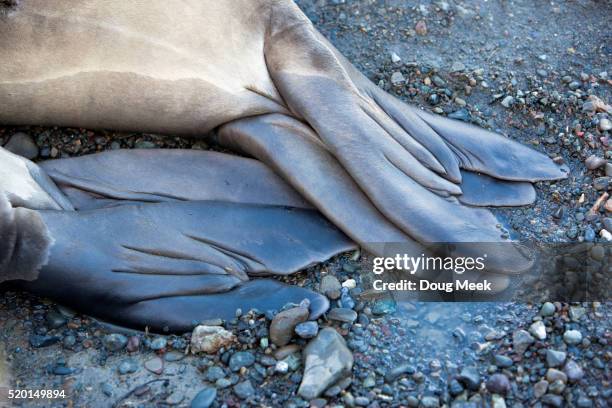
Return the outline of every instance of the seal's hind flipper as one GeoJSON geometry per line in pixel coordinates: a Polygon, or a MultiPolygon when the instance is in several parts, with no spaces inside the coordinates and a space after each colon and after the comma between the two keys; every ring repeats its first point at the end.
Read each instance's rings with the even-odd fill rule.
{"type": "Polygon", "coordinates": [[[461,121],[453,120],[426,112],[415,108],[411,108],[437,133],[441,135],[459,159],[461,168],[486,174],[499,179],[513,181],[525,181],[534,182],[546,180],[557,180],[567,178],[567,167],[558,166],[546,155],[501,135],[461,121]]]}
{"type": "Polygon", "coordinates": [[[217,142],[224,146],[252,156],[265,163],[284,179],[341,230],[367,250],[381,255],[385,243],[400,243],[413,248],[416,254],[421,246],[388,220],[375,206],[348,173],[329,152],[310,127],[291,117],[278,114],[271,114],[238,120],[225,125],[219,129],[217,142]]]}
{"type": "Polygon", "coordinates": [[[228,320],[234,319],[239,308],[244,314],[253,309],[263,312],[271,310],[279,310],[288,303],[298,304],[306,298],[310,303],[310,319],[316,319],[329,309],[329,302],[326,297],[304,288],[287,285],[271,279],[257,279],[245,283],[228,292],[195,296],[185,296],[167,297],[140,302],[132,305],[121,311],[121,316],[123,324],[133,327],[143,327],[147,326],[154,331],[168,329],[172,332],[180,332],[192,330],[194,323],[217,318],[228,320]]]}
{"type": "MultiPolygon", "coordinates": [[[[181,304],[193,315],[197,312],[196,306],[208,306],[209,310],[199,310],[204,317],[218,317],[235,311],[235,305],[280,306],[277,299],[298,297],[293,289],[284,289],[278,294],[256,285],[247,286],[245,304],[230,295],[226,305],[224,294],[248,281],[248,275],[289,274],[323,261],[339,253],[356,248],[349,239],[315,211],[282,207],[209,202],[175,202],[171,203],[128,205],[87,211],[29,211],[40,218],[48,231],[51,244],[48,258],[35,281],[22,284],[23,288],[41,296],[45,296],[85,313],[119,324],[144,325],[137,320],[145,312],[140,309],[128,319],[123,311],[158,300],[161,305],[173,306],[175,299],[188,299],[178,301],[179,308],[166,310],[163,315],[184,325],[181,304]],[[215,294],[214,301],[205,301],[205,296],[215,294]],[[257,292],[271,298],[255,299],[257,292]]],[[[156,317],[152,314],[146,324],[154,322],[156,317]]]]}
{"type": "Polygon", "coordinates": [[[249,204],[286,206],[297,208],[310,208],[312,207],[278,176],[263,164],[252,159],[211,151],[175,149],[122,149],[71,158],[46,161],[40,165],[65,193],[79,210],[84,210],[140,202],[207,201],[218,201],[249,204]]]}
{"type": "Polygon", "coordinates": [[[463,194],[457,197],[460,202],[467,205],[486,207],[522,206],[532,204],[536,198],[536,193],[532,184],[528,182],[517,182],[500,180],[486,175],[463,170],[462,173],[462,181],[461,186],[463,194]]]}

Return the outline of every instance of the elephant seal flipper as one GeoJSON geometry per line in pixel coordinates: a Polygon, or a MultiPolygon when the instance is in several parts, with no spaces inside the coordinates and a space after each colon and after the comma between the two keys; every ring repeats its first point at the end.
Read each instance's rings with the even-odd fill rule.
{"type": "Polygon", "coordinates": [[[124,324],[131,327],[149,327],[154,331],[160,331],[166,329],[175,332],[181,332],[191,330],[195,322],[219,318],[230,320],[235,318],[236,309],[240,309],[244,312],[254,309],[264,312],[270,310],[279,310],[288,303],[299,304],[303,299],[308,299],[310,303],[310,320],[316,319],[328,310],[329,302],[325,296],[301,287],[286,285],[271,279],[256,279],[242,284],[230,291],[223,293],[194,296],[183,296],[168,298],[162,298],[135,303],[125,308],[121,313],[124,324]]]}
{"type": "Polygon", "coordinates": [[[455,152],[460,161],[460,167],[464,169],[483,173],[501,180],[534,182],[548,180],[560,180],[568,177],[568,167],[557,165],[546,155],[503,136],[461,121],[453,120],[417,109],[412,108],[419,116],[447,141],[449,145],[455,152]]]}
{"type": "Polygon", "coordinates": [[[461,172],[462,176],[462,180],[461,185],[463,194],[457,197],[460,202],[467,205],[485,207],[523,206],[532,204],[536,199],[536,193],[532,184],[528,182],[517,182],[500,180],[486,175],[464,170],[461,172]]]}
{"type": "Polygon", "coordinates": [[[213,201],[259,205],[286,206],[296,208],[313,208],[276,174],[262,163],[252,159],[211,151],[172,149],[121,149],[72,158],[52,160],[41,163],[41,167],[81,211],[132,202],[213,201]]]}
{"type": "Polygon", "coordinates": [[[385,243],[400,243],[411,248],[414,253],[422,252],[421,246],[401,230],[394,225],[376,208],[350,176],[325,148],[311,128],[299,121],[285,115],[272,114],[253,118],[248,118],[232,122],[220,128],[217,135],[217,143],[256,158],[267,164],[338,227],[363,247],[376,254],[383,255],[385,243]]]}
{"type": "MultiPolygon", "coordinates": [[[[401,250],[419,254],[428,243],[455,242],[504,242],[496,225],[500,223],[489,210],[464,206],[455,199],[446,200],[409,179],[412,194],[407,202],[401,202],[389,210],[390,216],[383,216],[384,211],[378,209],[340,165],[329,158],[329,154],[311,128],[299,121],[282,115],[269,115],[264,117],[248,118],[225,125],[218,132],[218,142],[230,148],[236,148],[265,162],[310,201],[336,225],[362,246],[380,256],[387,256],[384,251],[391,249],[384,244],[398,244],[401,250]]],[[[530,262],[510,244],[497,247],[504,250],[491,254],[488,265],[493,269],[505,273],[525,270],[530,262]]]]}
{"type": "MultiPolygon", "coordinates": [[[[17,209],[40,219],[48,232],[49,246],[46,259],[34,281],[20,283],[22,288],[96,317],[119,324],[133,324],[141,314],[135,314],[124,322],[124,311],[137,304],[160,300],[168,309],[164,316],[174,316],[177,328],[185,325],[182,308],[192,308],[191,316],[197,312],[195,306],[208,304],[197,297],[215,294],[217,308],[201,312],[203,316],[214,316],[217,311],[227,314],[240,301],[228,297],[228,305],[223,304],[225,293],[247,282],[250,275],[288,274],[323,261],[336,254],[356,248],[354,244],[315,211],[280,207],[211,202],[175,202],[171,203],[127,205],[88,211],[40,211],[17,209]],[[177,309],[172,309],[176,299],[177,309]]],[[[264,291],[268,297],[248,300],[259,307],[278,308],[278,298],[273,298],[274,291],[264,291]]],[[[318,295],[285,289],[282,296],[300,302],[302,295],[315,301],[318,295]]],[[[315,302],[321,310],[321,299],[315,302]]],[[[254,297],[256,292],[246,290],[254,297]]]]}

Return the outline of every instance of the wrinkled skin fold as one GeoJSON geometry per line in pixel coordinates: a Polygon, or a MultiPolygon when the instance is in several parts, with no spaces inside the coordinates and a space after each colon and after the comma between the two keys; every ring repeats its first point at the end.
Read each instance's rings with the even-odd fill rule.
{"type": "MultiPolygon", "coordinates": [[[[382,253],[385,242],[400,242],[417,249],[434,242],[503,242],[495,216],[482,206],[528,205],[536,199],[531,182],[566,178],[567,169],[556,166],[547,156],[497,134],[412,107],[382,91],[361,74],[317,31],[292,0],[185,0],[180,7],[169,1],[128,2],[117,0],[23,0],[0,18],[0,123],[19,125],[51,125],[201,136],[215,130],[217,142],[269,165],[260,172],[259,189],[286,182],[269,194],[259,193],[245,201],[234,170],[230,171],[230,188],[218,172],[231,167],[231,160],[208,157],[211,166],[196,164],[193,156],[177,167],[152,161],[146,171],[156,171],[165,191],[142,188],[142,177],[122,181],[103,160],[43,165],[63,191],[61,195],[46,175],[28,164],[0,162],[0,172],[19,168],[0,183],[12,205],[41,210],[99,209],[123,202],[176,205],[188,195],[197,201],[203,199],[190,182],[172,187],[172,180],[189,179],[181,169],[191,167],[194,174],[220,182],[205,184],[205,194],[229,203],[248,205],[274,205],[284,202],[301,211],[316,209],[356,243],[375,253],[382,253]],[[89,164],[89,177],[69,171],[89,164]],[[25,192],[15,181],[27,180],[31,188],[25,192]],[[92,169],[107,168],[95,175],[92,169]]],[[[513,262],[521,257],[519,250],[490,254],[489,260],[494,270],[506,274],[517,273],[527,267],[528,260],[513,262]]],[[[41,216],[49,222],[58,214],[41,216]]],[[[326,255],[340,248],[331,246],[326,255]]]]}

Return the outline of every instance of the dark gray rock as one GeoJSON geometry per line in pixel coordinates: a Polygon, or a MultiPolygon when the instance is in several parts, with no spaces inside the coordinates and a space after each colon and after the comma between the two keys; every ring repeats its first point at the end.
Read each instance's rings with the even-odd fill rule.
{"type": "Polygon", "coordinates": [[[117,351],[121,350],[126,347],[128,341],[127,337],[121,334],[116,333],[112,333],[105,336],[102,340],[102,342],[105,348],[110,351],[117,351]]]}
{"type": "Polygon", "coordinates": [[[229,364],[230,369],[235,372],[240,370],[241,367],[248,367],[254,364],[255,360],[255,356],[250,352],[245,351],[239,352],[233,354],[230,359],[229,364]]]}
{"type": "Polygon", "coordinates": [[[255,390],[253,386],[252,385],[250,380],[246,380],[248,381],[241,382],[234,386],[234,393],[241,399],[247,399],[251,397],[255,394],[255,390]]]}
{"type": "Polygon", "coordinates": [[[479,389],[481,381],[480,375],[476,367],[464,367],[461,371],[457,379],[469,389],[475,391],[479,389]]]}
{"type": "Polygon", "coordinates": [[[489,378],[486,383],[486,387],[489,392],[502,395],[506,394],[509,390],[511,385],[509,380],[507,376],[503,374],[496,373],[489,378]]]}
{"type": "Polygon", "coordinates": [[[554,350],[550,350],[550,349],[546,351],[546,359],[548,367],[557,367],[562,365],[565,361],[567,355],[565,352],[554,350]]]}
{"type": "Polygon", "coordinates": [[[199,392],[192,401],[190,407],[193,408],[208,408],[212,405],[216,398],[217,394],[217,390],[212,387],[206,387],[199,392]]]}
{"type": "Polygon", "coordinates": [[[28,159],[32,159],[36,158],[39,154],[39,150],[37,146],[34,142],[32,138],[26,133],[18,132],[13,135],[9,140],[4,147],[9,151],[17,155],[24,157],[28,159]]]}
{"type": "Polygon", "coordinates": [[[318,324],[315,320],[302,323],[298,324],[295,328],[295,333],[300,337],[305,339],[309,339],[313,338],[317,335],[319,328],[318,324]]]}

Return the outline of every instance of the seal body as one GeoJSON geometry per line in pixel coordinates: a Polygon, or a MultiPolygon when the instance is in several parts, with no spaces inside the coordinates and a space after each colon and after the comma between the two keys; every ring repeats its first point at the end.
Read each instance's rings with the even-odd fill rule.
{"type": "Polygon", "coordinates": [[[58,125],[188,134],[202,134],[219,125],[238,118],[273,112],[287,113],[287,109],[268,72],[264,52],[271,6],[277,2],[268,0],[196,1],[173,2],[154,0],[139,5],[119,0],[100,1],[96,0],[22,0],[0,23],[0,57],[11,64],[0,64],[0,123],[58,125]],[[63,98],[67,97],[60,107],[56,100],[63,98]]]}

